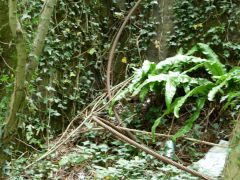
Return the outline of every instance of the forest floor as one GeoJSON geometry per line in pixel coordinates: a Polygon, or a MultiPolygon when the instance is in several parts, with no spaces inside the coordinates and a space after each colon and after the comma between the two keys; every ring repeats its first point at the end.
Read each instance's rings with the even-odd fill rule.
{"type": "MultiPolygon", "coordinates": [[[[57,166],[56,169],[51,172],[53,179],[138,179],[187,179],[191,176],[191,179],[197,179],[184,172],[179,170],[174,167],[166,165],[158,161],[153,157],[130,145],[121,141],[110,133],[100,128],[95,123],[90,123],[90,127],[84,127],[51,155],[46,160],[57,166]]],[[[175,145],[174,151],[175,153],[173,159],[186,166],[188,166],[202,158],[212,146],[205,144],[205,142],[217,143],[221,140],[228,140],[230,134],[232,129],[228,119],[223,113],[219,114],[219,110],[215,105],[215,107],[203,109],[201,115],[196,122],[190,133],[186,136],[203,141],[201,143],[190,141],[184,138],[179,138],[175,145]]],[[[166,121],[157,129],[157,133],[165,134],[166,135],[175,134],[183,125],[185,121],[191,114],[186,112],[178,119],[174,121],[172,116],[168,116],[166,121]]],[[[165,155],[169,147],[166,147],[165,142],[170,138],[162,137],[158,137],[155,144],[152,140],[151,136],[140,133],[136,133],[137,137],[147,145],[159,153],[165,155]]],[[[150,132],[149,125],[144,116],[138,117],[142,119],[138,129],[150,132]]],[[[61,134],[50,143],[55,145],[61,137],[61,134]]],[[[70,134],[75,128],[68,130],[67,134],[70,134]]],[[[186,110],[192,105],[188,104],[185,108],[186,110]]],[[[29,168],[34,170],[37,166],[33,166],[29,168]]]]}

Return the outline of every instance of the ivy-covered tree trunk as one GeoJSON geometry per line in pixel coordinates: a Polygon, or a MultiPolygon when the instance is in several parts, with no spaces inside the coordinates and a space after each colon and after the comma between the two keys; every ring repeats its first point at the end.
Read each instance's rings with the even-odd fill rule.
{"type": "Polygon", "coordinates": [[[6,139],[17,130],[19,122],[19,118],[16,116],[19,111],[22,104],[25,98],[25,94],[24,90],[25,86],[25,79],[30,80],[34,72],[38,65],[38,61],[37,61],[41,54],[43,47],[45,38],[49,28],[50,20],[54,7],[56,3],[56,0],[49,0],[44,3],[44,5],[37,31],[36,36],[34,40],[33,48],[30,54],[29,68],[27,74],[25,70],[27,57],[26,48],[25,38],[21,27],[18,21],[17,16],[17,0],[9,0],[9,23],[14,39],[16,39],[17,59],[17,65],[15,78],[14,89],[12,94],[11,101],[9,107],[9,111],[8,115],[1,128],[4,132],[1,139],[6,139]]]}
{"type": "Polygon", "coordinates": [[[15,78],[14,85],[14,89],[11,97],[11,101],[9,107],[9,112],[6,121],[2,124],[5,125],[3,138],[5,138],[15,130],[18,125],[18,121],[16,117],[16,113],[17,113],[21,105],[24,98],[24,91],[25,73],[26,61],[27,57],[26,48],[26,44],[24,36],[23,31],[17,18],[17,0],[9,0],[9,23],[12,34],[14,39],[15,39],[17,54],[17,65],[15,78]]]}
{"type": "Polygon", "coordinates": [[[26,77],[28,81],[30,80],[34,72],[38,65],[38,59],[42,53],[43,48],[46,35],[47,35],[50,23],[51,17],[53,13],[54,6],[56,5],[56,0],[47,0],[43,8],[44,8],[40,17],[39,23],[35,39],[34,38],[33,48],[30,54],[29,63],[27,71],[27,75],[26,77]]]}
{"type": "Polygon", "coordinates": [[[228,157],[224,171],[224,180],[236,180],[240,178],[240,113],[239,115],[236,124],[236,125],[232,133],[232,136],[230,140],[230,147],[232,147],[228,157]]]}
{"type": "MultiPolygon", "coordinates": [[[[17,116],[17,113],[20,112],[22,106],[25,98],[25,85],[31,78],[34,72],[38,65],[38,59],[41,55],[44,44],[44,41],[48,31],[51,16],[53,12],[54,7],[56,3],[56,0],[46,0],[43,7],[35,39],[34,40],[33,48],[28,56],[26,50],[26,40],[21,26],[18,20],[17,13],[17,8],[18,0],[8,0],[9,12],[9,23],[12,35],[15,40],[17,55],[17,64],[15,76],[14,86],[14,90],[13,90],[9,107],[8,115],[5,120],[1,126],[0,131],[0,140],[1,144],[9,144],[9,143],[17,132],[18,126],[20,120],[17,116]],[[29,55],[29,67],[26,73],[26,63],[29,55]]],[[[6,158],[6,155],[3,150],[1,146],[0,155],[0,163],[2,166],[6,158]]]]}

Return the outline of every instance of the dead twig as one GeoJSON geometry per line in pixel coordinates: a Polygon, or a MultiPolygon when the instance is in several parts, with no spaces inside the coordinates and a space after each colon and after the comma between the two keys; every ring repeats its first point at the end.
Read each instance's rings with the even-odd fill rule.
{"type": "MultiPolygon", "coordinates": [[[[204,144],[211,146],[215,146],[223,148],[229,148],[229,146],[226,146],[210,142],[200,140],[192,138],[185,136],[182,136],[178,138],[181,138],[191,141],[195,143],[204,144]]],[[[115,126],[116,130],[126,130],[132,132],[139,133],[151,136],[153,134],[150,132],[144,131],[133,129],[117,126],[115,126]]],[[[78,133],[82,134],[90,131],[100,131],[105,129],[103,128],[93,128],[91,129],[84,130],[78,133]]],[[[155,136],[160,137],[171,138],[174,136],[172,135],[164,134],[156,133],[155,132],[155,136]]],[[[109,122],[105,120],[104,119],[104,122],[102,118],[99,119],[102,120],[105,124],[110,125],[106,123],[106,122],[110,123],[109,122]]],[[[112,125],[111,123],[111,125],[110,128],[112,125]]]]}
{"type": "Polygon", "coordinates": [[[97,123],[104,128],[109,131],[116,136],[127,142],[136,147],[144,151],[149,154],[150,154],[159,160],[167,164],[170,164],[178,168],[179,169],[183,170],[193,175],[203,179],[206,180],[212,180],[211,178],[199,173],[199,172],[193,170],[188,168],[187,167],[172,160],[168,158],[157,153],[151,149],[140,144],[127,137],[109,126],[104,123],[96,116],[92,116],[92,119],[97,123]]]}
{"type": "Polygon", "coordinates": [[[14,69],[8,65],[8,64],[5,59],[1,56],[5,65],[12,71],[14,72],[14,69]]]}
{"type": "Polygon", "coordinates": [[[41,153],[42,151],[39,150],[30,145],[23,141],[17,138],[15,138],[16,140],[31,148],[35,150],[36,151],[41,153]]]}

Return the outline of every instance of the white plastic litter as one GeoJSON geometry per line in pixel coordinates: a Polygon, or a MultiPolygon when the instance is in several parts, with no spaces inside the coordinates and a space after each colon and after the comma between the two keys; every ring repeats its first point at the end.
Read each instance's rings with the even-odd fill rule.
{"type": "MultiPolygon", "coordinates": [[[[211,177],[215,179],[220,176],[221,173],[224,168],[224,167],[228,153],[228,148],[218,147],[214,147],[209,150],[209,151],[205,156],[205,157],[197,162],[196,162],[190,167],[195,169],[199,172],[211,177]]],[[[228,141],[220,140],[219,144],[221,145],[228,146],[229,142],[228,141]]]]}
{"type": "Polygon", "coordinates": [[[175,154],[174,150],[175,152],[175,146],[174,148],[175,145],[172,140],[168,140],[170,141],[166,141],[165,146],[166,156],[170,158],[173,158],[175,154]]]}

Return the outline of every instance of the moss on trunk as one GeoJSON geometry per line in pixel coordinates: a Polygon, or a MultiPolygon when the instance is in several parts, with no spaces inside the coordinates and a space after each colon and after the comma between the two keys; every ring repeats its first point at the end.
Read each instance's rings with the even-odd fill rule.
{"type": "Polygon", "coordinates": [[[232,133],[232,135],[230,141],[230,147],[232,147],[228,157],[224,171],[224,180],[238,180],[240,177],[240,113],[239,115],[236,124],[236,125],[232,133]]]}

